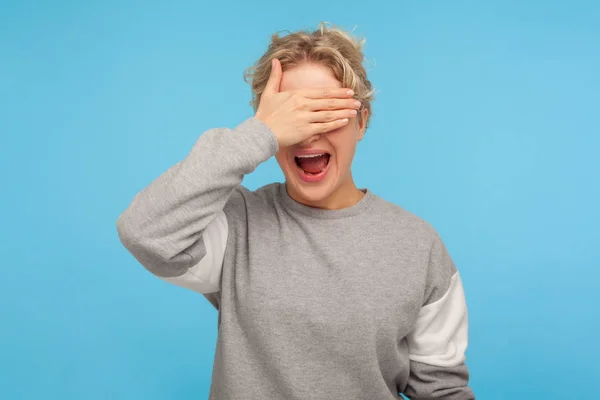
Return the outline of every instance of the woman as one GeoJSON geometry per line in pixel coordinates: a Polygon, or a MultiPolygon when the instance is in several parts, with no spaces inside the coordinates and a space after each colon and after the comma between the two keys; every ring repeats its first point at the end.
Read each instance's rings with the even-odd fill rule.
{"type": "Polygon", "coordinates": [[[428,223],[366,189],[356,188],[350,169],[357,144],[364,136],[371,114],[372,88],[362,64],[362,45],[343,31],[322,26],[313,33],[298,32],[282,37],[274,36],[268,50],[248,74],[253,89],[254,116],[233,129],[211,129],[200,136],[186,158],[166,171],[138,194],[116,223],[121,241],[143,266],[163,280],[202,293],[219,311],[219,331],[209,399],[397,399],[399,391],[414,399],[473,399],[463,358],[467,345],[467,312],[460,277],[442,241],[428,223]],[[243,177],[274,155],[285,176],[285,183],[273,183],[252,192],[240,185],[243,177]]]}

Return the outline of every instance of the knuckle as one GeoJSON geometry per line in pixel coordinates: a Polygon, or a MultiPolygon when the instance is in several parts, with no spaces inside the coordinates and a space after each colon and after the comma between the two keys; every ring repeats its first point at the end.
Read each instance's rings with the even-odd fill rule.
{"type": "Polygon", "coordinates": [[[333,118],[334,120],[334,113],[331,111],[327,111],[325,114],[325,119],[328,121],[332,120],[333,118]]]}
{"type": "Polygon", "coordinates": [[[334,100],[332,99],[331,99],[327,101],[327,109],[329,109],[331,110],[336,108],[336,104],[334,100]]]}
{"type": "Polygon", "coordinates": [[[323,90],[323,97],[327,98],[331,97],[331,90],[327,88],[326,88],[324,89],[323,90]]]}

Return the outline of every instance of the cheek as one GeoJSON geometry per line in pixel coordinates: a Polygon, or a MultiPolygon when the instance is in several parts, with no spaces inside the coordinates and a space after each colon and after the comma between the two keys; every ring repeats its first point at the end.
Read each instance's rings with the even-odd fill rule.
{"type": "Polygon", "coordinates": [[[328,140],[334,148],[337,156],[340,162],[345,163],[352,159],[355,151],[357,141],[356,132],[356,128],[352,126],[347,126],[329,133],[328,140]]]}
{"type": "Polygon", "coordinates": [[[288,161],[287,163],[288,157],[288,152],[286,148],[280,148],[278,152],[276,153],[275,157],[281,169],[284,170],[288,168],[288,161]]]}

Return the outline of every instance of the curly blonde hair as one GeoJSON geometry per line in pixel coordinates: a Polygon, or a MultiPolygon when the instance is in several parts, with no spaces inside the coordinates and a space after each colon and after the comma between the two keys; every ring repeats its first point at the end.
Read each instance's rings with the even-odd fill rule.
{"type": "Polygon", "coordinates": [[[372,114],[371,103],[374,99],[374,90],[363,65],[364,55],[363,51],[364,39],[360,40],[351,36],[348,32],[325,23],[320,23],[318,29],[311,32],[302,30],[282,36],[276,34],[272,35],[268,49],[259,60],[245,71],[244,76],[245,81],[251,85],[252,97],[250,104],[256,112],[271,71],[271,61],[276,57],[281,63],[283,72],[301,64],[311,62],[320,64],[330,68],[339,82],[346,88],[351,88],[355,93],[354,97],[362,103],[361,109],[368,109],[366,128],[372,114]]]}

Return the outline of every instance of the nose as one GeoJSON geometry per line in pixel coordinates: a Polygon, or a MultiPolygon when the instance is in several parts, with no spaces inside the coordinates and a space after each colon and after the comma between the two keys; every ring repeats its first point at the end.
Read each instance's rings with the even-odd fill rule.
{"type": "Polygon", "coordinates": [[[300,143],[299,147],[307,147],[311,144],[317,141],[321,138],[321,134],[317,134],[312,136],[300,143]]]}

